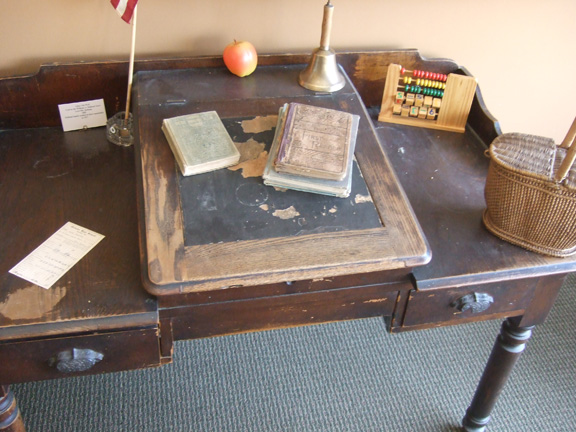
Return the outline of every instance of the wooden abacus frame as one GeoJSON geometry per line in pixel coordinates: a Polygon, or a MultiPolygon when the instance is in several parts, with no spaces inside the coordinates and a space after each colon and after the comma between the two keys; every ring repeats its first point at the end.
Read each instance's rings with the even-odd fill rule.
{"type": "Polygon", "coordinates": [[[473,77],[453,74],[449,74],[446,81],[446,86],[442,100],[441,107],[435,120],[423,119],[415,117],[409,117],[393,114],[393,109],[402,72],[402,66],[395,64],[390,64],[388,68],[387,76],[382,101],[381,108],[378,120],[384,122],[436,129],[452,131],[461,133],[465,131],[466,124],[477,85],[477,80],[473,77]]]}

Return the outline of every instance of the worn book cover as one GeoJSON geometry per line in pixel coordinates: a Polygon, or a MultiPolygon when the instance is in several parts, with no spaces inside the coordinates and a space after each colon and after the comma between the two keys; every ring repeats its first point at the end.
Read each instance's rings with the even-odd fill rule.
{"type": "Polygon", "coordinates": [[[169,118],[163,120],[162,129],[173,152],[178,165],[183,175],[186,176],[208,172],[236,164],[239,160],[240,154],[215,110],[169,118]]]}
{"type": "MultiPolygon", "coordinates": [[[[345,177],[341,180],[330,180],[282,172],[278,172],[275,168],[275,161],[277,160],[281,139],[287,123],[287,113],[288,107],[286,105],[280,109],[275,136],[270,151],[263,175],[264,184],[270,186],[301,191],[345,198],[349,196],[351,191],[353,158],[349,159],[345,177]]],[[[351,152],[353,155],[355,144],[355,138],[351,144],[351,152]]]]}
{"type": "Polygon", "coordinates": [[[352,144],[355,140],[358,128],[359,116],[345,112],[321,107],[297,103],[290,103],[286,115],[286,121],[280,142],[278,155],[275,163],[276,171],[281,172],[331,180],[342,180],[346,177],[353,155],[352,144]]]}

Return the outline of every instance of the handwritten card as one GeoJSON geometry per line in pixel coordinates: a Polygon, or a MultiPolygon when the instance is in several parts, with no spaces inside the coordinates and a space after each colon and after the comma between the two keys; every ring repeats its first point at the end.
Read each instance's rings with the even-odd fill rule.
{"type": "Polygon", "coordinates": [[[65,132],[73,130],[96,127],[105,126],[107,122],[107,118],[103,98],[95,100],[58,105],[63,129],[65,132]]]}
{"type": "Polygon", "coordinates": [[[38,285],[43,288],[48,289],[93,248],[105,237],[95,232],[70,222],[68,222],[13,268],[9,272],[23,279],[38,285]]]}

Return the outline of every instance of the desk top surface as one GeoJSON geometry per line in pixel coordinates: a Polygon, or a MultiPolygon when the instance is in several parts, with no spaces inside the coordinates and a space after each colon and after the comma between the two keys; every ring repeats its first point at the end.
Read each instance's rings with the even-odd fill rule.
{"type": "MultiPolygon", "coordinates": [[[[0,335],[2,340],[53,334],[72,333],[155,323],[157,319],[156,300],[142,288],[140,275],[133,150],[117,147],[107,141],[103,129],[63,133],[60,127],[0,131],[0,138],[0,233],[0,335]],[[9,274],[8,270],[69,220],[106,235],[105,239],[76,266],[51,290],[45,290],[9,274]]],[[[379,123],[374,120],[379,139],[412,205],[432,251],[431,263],[414,267],[413,274],[418,289],[433,289],[575,271],[576,258],[552,258],[530,252],[509,244],[488,233],[481,224],[481,213],[484,207],[483,190],[488,160],[482,156],[486,146],[471,130],[461,134],[379,123]]],[[[186,102],[197,109],[215,103],[229,119],[235,115],[235,102],[211,101],[212,88],[196,81],[193,95],[201,95],[204,101],[186,102]]],[[[230,77],[220,82],[227,85],[232,78],[243,85],[233,85],[234,94],[242,98],[255,92],[252,81],[230,77]]],[[[265,107],[245,114],[252,117],[276,111],[279,102],[264,97],[259,103],[265,107]]],[[[309,95],[293,81],[289,88],[307,98],[333,100],[333,96],[309,95]]],[[[384,219],[384,225],[394,233],[403,229],[402,220],[384,219]]],[[[187,107],[176,103],[163,107],[174,114],[187,107]]],[[[68,67],[62,67],[62,76],[49,82],[61,82],[68,74],[68,67]]],[[[355,95],[348,86],[342,93],[345,99],[355,95]]],[[[150,98],[149,103],[162,103],[150,98]]]]}
{"type": "Polygon", "coordinates": [[[0,240],[0,336],[2,340],[30,337],[40,334],[80,333],[97,329],[115,329],[141,325],[152,325],[157,321],[156,302],[142,287],[140,280],[133,152],[133,148],[122,148],[108,142],[103,128],[63,133],[61,128],[38,128],[0,132],[0,240]],[[67,222],[72,222],[101,234],[106,237],[49,289],[44,289],[11,274],[8,271],[67,222]]]}
{"type": "Polygon", "coordinates": [[[139,144],[137,151],[142,161],[141,173],[143,197],[144,241],[150,291],[157,295],[217,289],[240,285],[253,285],[404,268],[425,264],[429,258],[427,243],[389,163],[379,144],[370,120],[356,91],[349,82],[343,90],[332,94],[316,93],[297,85],[297,77],[303,66],[271,66],[258,68],[253,75],[240,79],[221,68],[198,70],[143,72],[138,75],[136,83],[139,144]],[[279,107],[291,101],[349,111],[360,116],[353,190],[349,198],[335,198],[293,191],[280,191],[263,185],[257,167],[267,158],[279,107]],[[252,149],[242,166],[185,178],[177,171],[173,156],[160,128],[163,118],[215,109],[238,145],[252,149]]]}
{"type": "Polygon", "coordinates": [[[377,114],[372,114],[378,136],[399,178],[421,224],[432,251],[432,259],[427,265],[418,267],[413,270],[416,287],[421,290],[453,287],[572,272],[576,269],[576,256],[561,258],[547,256],[529,251],[501,240],[489,232],[482,223],[482,214],[486,207],[484,196],[484,187],[490,159],[483,154],[488,147],[469,129],[464,134],[406,126],[400,126],[376,121],[377,114]]]}

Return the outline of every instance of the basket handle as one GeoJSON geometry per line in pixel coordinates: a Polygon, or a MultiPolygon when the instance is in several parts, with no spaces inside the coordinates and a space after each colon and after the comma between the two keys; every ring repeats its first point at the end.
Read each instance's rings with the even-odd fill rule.
{"type": "Polygon", "coordinates": [[[563,141],[560,145],[560,147],[565,148],[569,148],[572,144],[573,143],[576,136],[576,117],[563,141]]]}
{"type": "Polygon", "coordinates": [[[576,159],[576,145],[573,145],[576,138],[576,118],[575,118],[565,138],[559,147],[568,149],[567,153],[560,167],[555,176],[555,181],[560,182],[564,180],[571,168],[573,164],[576,159]]]}

